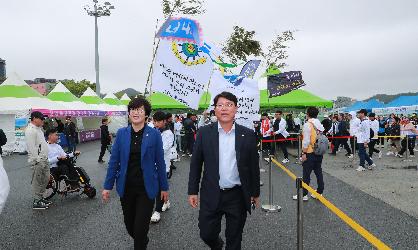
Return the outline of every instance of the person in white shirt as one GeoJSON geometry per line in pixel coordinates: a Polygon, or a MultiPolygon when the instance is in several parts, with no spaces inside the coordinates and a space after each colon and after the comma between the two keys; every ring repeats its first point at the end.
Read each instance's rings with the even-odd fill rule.
{"type": "MultiPolygon", "coordinates": [[[[273,131],[274,139],[286,139],[289,135],[289,134],[286,129],[286,120],[282,118],[282,111],[276,111],[275,116],[275,120],[273,126],[273,131]]],[[[281,142],[276,142],[276,145],[281,148],[284,156],[284,158],[281,163],[287,163],[289,162],[287,149],[286,148],[286,141],[279,141],[281,142]]]]}
{"type": "Polygon", "coordinates": [[[364,109],[362,109],[358,112],[360,121],[358,128],[356,132],[357,137],[357,141],[358,153],[360,161],[360,166],[355,170],[360,171],[365,171],[365,161],[367,161],[368,165],[367,169],[371,170],[376,166],[370,158],[368,154],[366,152],[366,148],[367,148],[370,141],[370,122],[367,118],[367,111],[364,109]]]}
{"type": "Polygon", "coordinates": [[[183,125],[181,120],[179,116],[177,115],[176,114],[175,119],[176,121],[174,125],[174,133],[175,139],[177,146],[177,151],[178,153],[182,151],[181,142],[182,137],[181,136],[181,130],[183,129],[183,125]]]}
{"type": "MultiPolygon", "coordinates": [[[[158,111],[154,113],[153,118],[154,127],[160,131],[163,143],[164,159],[166,167],[166,171],[168,179],[171,177],[170,175],[170,150],[174,143],[174,135],[171,131],[166,125],[166,115],[162,111],[158,111]]],[[[157,196],[155,202],[155,211],[151,217],[151,222],[158,223],[161,219],[161,213],[169,209],[171,205],[168,199],[165,203],[160,196],[157,196]]]]}
{"type": "Polygon", "coordinates": [[[64,175],[68,177],[69,191],[77,189],[78,185],[77,175],[72,167],[67,164],[66,160],[80,154],[80,151],[70,152],[72,153],[67,154],[59,144],[57,144],[59,137],[56,129],[48,129],[45,133],[47,137],[48,147],[48,161],[50,165],[50,171],[54,178],[58,178],[59,176],[64,175]]]}
{"type": "Polygon", "coordinates": [[[382,156],[382,152],[379,150],[375,149],[375,145],[376,145],[379,139],[378,138],[379,126],[379,122],[376,118],[375,113],[370,113],[369,116],[370,123],[370,127],[373,132],[373,138],[371,135],[369,146],[369,157],[372,158],[374,152],[377,153],[378,153],[378,158],[380,159],[382,156]]]}
{"type": "Polygon", "coordinates": [[[353,155],[355,152],[354,147],[355,141],[355,137],[357,137],[357,132],[359,127],[360,121],[360,119],[356,117],[356,112],[352,111],[350,112],[349,113],[349,120],[350,118],[349,127],[349,132],[351,137],[350,140],[351,147],[353,151],[353,155]]]}

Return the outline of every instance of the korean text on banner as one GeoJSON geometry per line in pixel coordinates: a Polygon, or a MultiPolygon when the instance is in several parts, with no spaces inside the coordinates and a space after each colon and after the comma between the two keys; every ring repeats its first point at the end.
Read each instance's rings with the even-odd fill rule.
{"type": "Polygon", "coordinates": [[[302,79],[302,73],[299,71],[289,71],[291,72],[286,72],[275,75],[268,76],[267,82],[267,86],[270,94],[270,97],[280,96],[288,93],[305,85],[304,81],[302,79]]]}
{"type": "Polygon", "coordinates": [[[201,52],[196,44],[188,43],[184,43],[162,40],[159,46],[154,64],[152,78],[152,91],[157,91],[165,94],[171,97],[193,109],[197,110],[198,108],[200,98],[203,93],[205,85],[208,83],[213,70],[213,63],[207,55],[201,52]]]}
{"type": "MultiPolygon", "coordinates": [[[[219,71],[215,71],[212,77],[210,86],[209,91],[212,97],[214,97],[218,94],[224,91],[230,92],[237,96],[238,102],[238,109],[237,113],[235,117],[235,121],[239,124],[247,127],[251,129],[254,129],[253,121],[259,120],[259,116],[260,98],[258,84],[255,80],[247,78],[242,78],[235,81],[231,82],[224,78],[219,71]]],[[[211,103],[213,106],[213,99],[211,103]]]]}

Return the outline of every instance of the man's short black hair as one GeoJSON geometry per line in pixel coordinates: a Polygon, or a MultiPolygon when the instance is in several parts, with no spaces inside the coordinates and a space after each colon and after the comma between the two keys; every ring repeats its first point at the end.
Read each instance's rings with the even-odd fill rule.
{"type": "Polygon", "coordinates": [[[160,111],[156,111],[153,115],[153,120],[156,121],[161,121],[166,120],[166,114],[164,112],[160,111]]]}
{"type": "Polygon", "coordinates": [[[172,114],[171,113],[167,113],[166,116],[167,121],[168,119],[172,118],[172,114]]]}
{"type": "Polygon", "coordinates": [[[371,117],[376,117],[375,113],[371,112],[371,114],[370,112],[368,116],[371,117]]]}
{"type": "Polygon", "coordinates": [[[221,97],[233,102],[235,105],[236,107],[238,102],[238,101],[236,96],[233,94],[229,92],[225,91],[215,96],[213,104],[216,105],[218,101],[221,97]]]}
{"type": "Polygon", "coordinates": [[[263,114],[262,112],[262,116],[264,116],[268,117],[268,115],[265,111],[263,114]]]}
{"type": "Polygon", "coordinates": [[[102,124],[108,121],[108,119],[107,118],[103,118],[102,120],[102,124]]]}
{"type": "Polygon", "coordinates": [[[361,113],[365,115],[366,116],[367,116],[367,112],[368,113],[366,109],[362,109],[357,112],[360,113],[361,113]]]}
{"type": "Polygon", "coordinates": [[[149,101],[145,98],[141,96],[137,97],[136,97],[129,102],[128,107],[128,112],[129,114],[130,110],[135,109],[142,107],[144,107],[143,108],[145,112],[145,116],[149,117],[151,112],[151,105],[149,101]]]}
{"type": "Polygon", "coordinates": [[[46,130],[45,135],[47,137],[51,134],[57,133],[57,129],[53,128],[49,128],[51,129],[46,130]]]}
{"type": "Polygon", "coordinates": [[[45,116],[40,112],[39,111],[35,111],[33,112],[32,112],[30,116],[30,120],[32,121],[36,118],[38,119],[45,120],[45,116]]]}
{"type": "Polygon", "coordinates": [[[277,109],[276,114],[278,114],[282,115],[284,113],[280,110],[278,110],[277,109]]]}
{"type": "Polygon", "coordinates": [[[317,117],[319,113],[319,112],[318,108],[314,107],[308,107],[307,110],[307,115],[311,118],[317,118],[317,117]]]}

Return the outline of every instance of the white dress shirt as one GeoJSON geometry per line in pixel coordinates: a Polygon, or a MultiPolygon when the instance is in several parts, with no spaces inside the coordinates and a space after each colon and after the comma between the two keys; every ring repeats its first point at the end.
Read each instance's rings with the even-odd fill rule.
{"type": "Polygon", "coordinates": [[[275,131],[273,132],[277,135],[282,134],[284,138],[287,138],[290,134],[287,132],[286,127],[287,123],[286,123],[285,119],[281,119],[279,125],[279,127],[277,131],[275,131]]]}
{"type": "Polygon", "coordinates": [[[180,122],[182,121],[179,121],[175,123],[174,126],[174,133],[176,136],[180,136],[181,135],[181,131],[183,127],[182,123],[180,122]]]}
{"type": "Polygon", "coordinates": [[[378,120],[374,119],[376,120],[371,121],[370,119],[370,127],[373,131],[374,132],[374,136],[373,139],[378,139],[379,124],[378,120]]]}
{"type": "MultiPolygon", "coordinates": [[[[60,145],[58,144],[48,144],[48,161],[50,165],[50,169],[51,168],[57,167],[57,164],[59,160],[58,157],[66,157],[67,155],[60,145]]],[[[73,153],[68,154],[69,157],[73,157],[74,156],[73,153]]]]}
{"type": "Polygon", "coordinates": [[[219,184],[220,188],[231,188],[237,185],[241,185],[237,164],[236,154],[235,147],[235,123],[229,132],[225,132],[218,122],[219,142],[219,177],[220,175],[219,184]]]}

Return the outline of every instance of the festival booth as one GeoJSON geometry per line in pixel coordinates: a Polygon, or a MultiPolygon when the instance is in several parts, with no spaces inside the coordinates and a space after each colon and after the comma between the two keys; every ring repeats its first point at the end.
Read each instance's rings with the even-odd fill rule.
{"type": "Polygon", "coordinates": [[[61,109],[65,108],[58,103],[56,103],[41,95],[24,82],[16,73],[12,73],[0,86],[0,126],[6,134],[8,141],[6,145],[3,148],[5,152],[22,152],[26,151],[26,145],[24,139],[24,132],[29,121],[31,111],[37,110],[47,114],[49,110],[61,109]]]}
{"type": "Polygon", "coordinates": [[[131,100],[126,93],[120,98],[121,103],[124,105],[128,106],[128,105],[131,100]]]}
{"type": "Polygon", "coordinates": [[[372,111],[378,115],[387,115],[392,113],[399,114],[407,114],[418,113],[418,95],[416,96],[401,96],[390,102],[383,107],[379,108],[374,108],[372,111]]]}
{"type": "Polygon", "coordinates": [[[128,123],[127,110],[127,106],[122,103],[114,94],[110,93],[103,98],[103,100],[108,106],[108,114],[109,122],[108,129],[109,127],[109,132],[113,134],[116,134],[117,130],[127,125],[128,123]]]}

